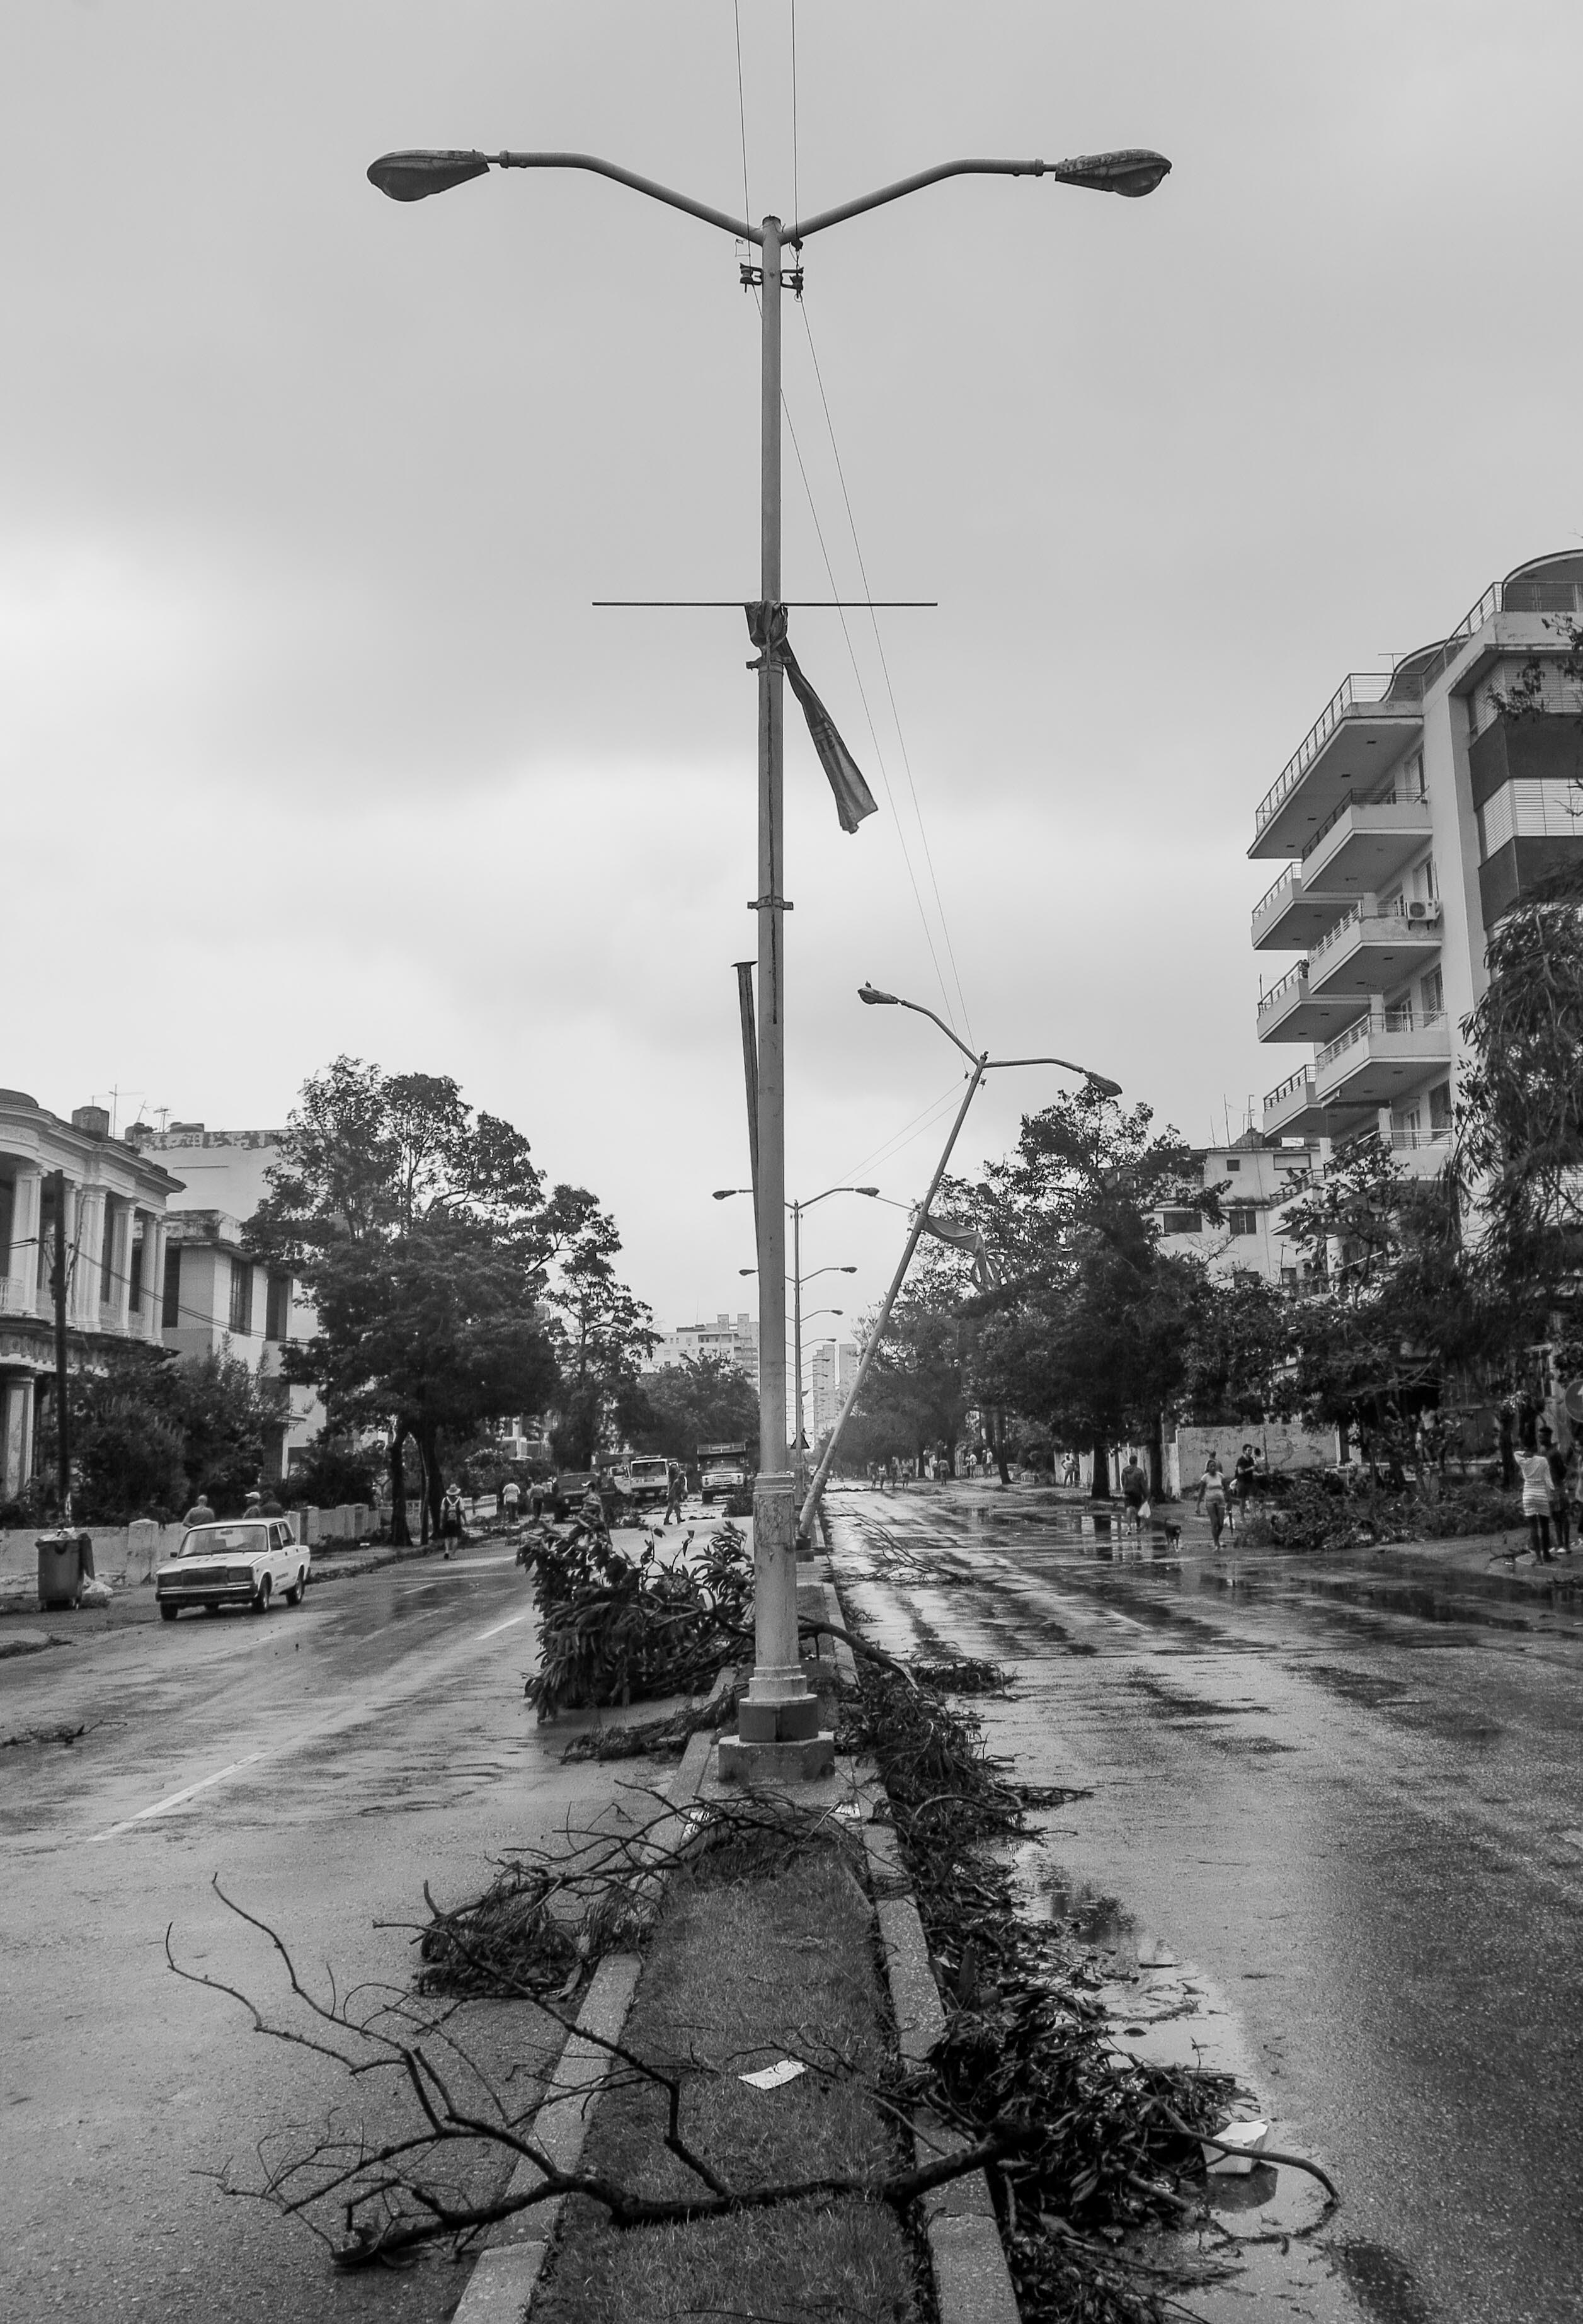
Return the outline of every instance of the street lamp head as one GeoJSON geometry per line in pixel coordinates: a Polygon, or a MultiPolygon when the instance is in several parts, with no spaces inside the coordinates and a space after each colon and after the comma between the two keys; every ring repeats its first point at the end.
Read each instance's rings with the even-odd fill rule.
{"type": "Polygon", "coordinates": [[[864,1185],[857,1187],[853,1190],[865,1196],[872,1198],[879,1198],[881,1191],[876,1186],[864,1185]]]}
{"type": "Polygon", "coordinates": [[[411,203],[488,173],[491,161],[480,152],[411,150],[383,154],[371,164],[366,173],[371,184],[394,200],[411,203]]]}
{"type": "Polygon", "coordinates": [[[1101,1098],[1111,1099],[1118,1097],[1122,1093],[1121,1084],[1105,1076],[1091,1072],[1086,1074],[1088,1087],[1101,1098]]]}
{"type": "Polygon", "coordinates": [[[854,1274],[858,1271],[856,1265],[845,1265],[838,1268],[835,1271],[844,1272],[850,1275],[854,1274]]]}
{"type": "Polygon", "coordinates": [[[1062,182],[1075,184],[1131,198],[1141,198],[1155,189],[1173,168],[1166,157],[1147,149],[1127,149],[1099,155],[1081,156],[1048,172],[1062,182]]]}
{"type": "Polygon", "coordinates": [[[754,1267],[739,1268],[739,1277],[748,1277],[756,1274],[758,1269],[754,1267]]]}
{"type": "Polygon", "coordinates": [[[718,1202],[731,1198],[741,1192],[742,1190],[732,1188],[713,1189],[713,1198],[718,1202]]]}
{"type": "Polygon", "coordinates": [[[873,987],[871,983],[866,982],[859,990],[859,999],[866,1005],[901,1005],[898,997],[873,987]]]}

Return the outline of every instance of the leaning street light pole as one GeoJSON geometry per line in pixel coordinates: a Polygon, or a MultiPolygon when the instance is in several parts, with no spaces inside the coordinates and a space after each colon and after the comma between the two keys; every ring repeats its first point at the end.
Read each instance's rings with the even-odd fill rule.
{"type": "MultiPolygon", "coordinates": [[[[749,1748],[735,1755],[739,1774],[811,1774],[830,1764],[833,1740],[817,1737],[817,1698],[807,1689],[799,1656],[796,1604],[796,1502],[787,1461],[785,1324],[784,983],[783,670],[768,641],[758,666],[759,872],[751,908],[758,914],[759,1028],[758,1090],[758,1245],[760,1287],[759,1468],[754,1501],[755,1665],[739,1715],[739,1738],[749,1748]]],[[[1171,162],[1155,152],[1131,149],[1058,161],[966,159],[942,163],[784,227],[778,217],[767,215],[759,226],[599,157],[575,152],[402,151],[382,155],[367,170],[370,182],[394,200],[411,203],[501,170],[568,170],[598,174],[758,246],[761,264],[743,271],[743,280],[761,283],[759,634],[768,641],[781,592],[781,309],[783,246],[799,251],[812,235],[945,180],[968,175],[1040,178],[1134,198],[1150,194],[1169,172],[1171,162]]]]}
{"type": "Polygon", "coordinates": [[[1056,1056],[998,1059],[972,1051],[934,1010],[864,983],[858,997],[868,1006],[898,1006],[929,1018],[968,1060],[971,1069],[965,1092],[928,1188],[915,1214],[904,1248],[878,1315],[865,1343],[854,1378],[800,1509],[798,1536],[809,1537],[818,1504],[849,1416],[859,1398],[930,1213],[959,1134],[980,1084],[988,1071],[1054,1065],[1081,1074],[1091,1089],[1105,1099],[1120,1095],[1120,1084],[1091,1069],[1056,1056]]]}

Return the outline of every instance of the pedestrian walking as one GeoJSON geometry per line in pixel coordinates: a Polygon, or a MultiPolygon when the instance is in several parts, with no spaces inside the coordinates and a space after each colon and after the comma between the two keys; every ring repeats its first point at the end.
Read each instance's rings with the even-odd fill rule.
{"type": "Polygon", "coordinates": [[[1522,1512],[1527,1525],[1531,1547],[1536,1562],[1552,1562],[1550,1521],[1552,1500],[1552,1480],[1549,1457],[1542,1451],[1523,1453],[1518,1463],[1523,1481],[1522,1512]]]}
{"type": "Polygon", "coordinates": [[[1212,1450],[1207,1455],[1205,1467],[1197,1485],[1197,1505],[1201,1512],[1207,1510],[1211,1530],[1213,1549],[1219,1551],[1228,1512],[1226,1480],[1216,1452],[1212,1450]]]}
{"type": "Polygon", "coordinates": [[[1559,1554],[1570,1554],[1570,1526],[1568,1485],[1568,1456],[1556,1442],[1551,1432],[1546,1427],[1540,1430],[1540,1447],[1547,1461],[1551,1477],[1551,1512],[1555,1548],[1559,1554]]]}
{"type": "Polygon", "coordinates": [[[1129,1518],[1141,1538],[1142,1509],[1147,1499],[1148,1477],[1133,1451],[1121,1472],[1120,1481],[1126,1517],[1129,1518]]]}
{"type": "Polygon", "coordinates": [[[508,1478],[502,1490],[502,1499],[506,1524],[514,1526],[518,1519],[520,1499],[520,1488],[515,1478],[508,1478]]]}
{"type": "Polygon", "coordinates": [[[899,1464],[896,1456],[892,1454],[888,1460],[887,1468],[890,1492],[894,1495],[897,1491],[899,1471],[899,1464]]]}
{"type": "Polygon", "coordinates": [[[674,1518],[679,1526],[683,1520],[682,1515],[686,1487],[686,1473],[678,1464],[671,1463],[667,1476],[667,1496],[663,1525],[667,1526],[674,1518]]]}
{"type": "Polygon", "coordinates": [[[1245,1516],[1256,1473],[1254,1449],[1251,1443],[1244,1443],[1234,1469],[1235,1490],[1240,1510],[1245,1516]]]}
{"type": "Polygon", "coordinates": [[[462,1496],[458,1483],[453,1480],[447,1487],[442,1498],[440,1511],[440,1534],[444,1545],[443,1559],[449,1560],[465,1537],[462,1496]]]}

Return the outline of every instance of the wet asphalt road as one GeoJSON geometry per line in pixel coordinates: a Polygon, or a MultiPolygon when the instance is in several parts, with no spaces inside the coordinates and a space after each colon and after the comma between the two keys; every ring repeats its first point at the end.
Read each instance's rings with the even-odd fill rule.
{"type": "MultiPolygon", "coordinates": [[[[408,1978],[410,1935],[374,1923],[420,1920],[426,1877],[441,1901],[457,1903],[487,1884],[491,1855],[598,1810],[620,1770],[558,1766],[561,1735],[541,1738],[520,1692],[534,1646],[527,1585],[507,1551],[488,1543],[452,1563],[415,1562],[311,1591],[305,1607],[111,1629],[69,1646],[0,1663],[0,1737],[86,1725],[77,1743],[32,1739],[0,1751],[0,2177],[4,2210],[0,2309],[8,2324],[65,2315],[112,2324],[223,2324],[235,2318],[430,2324],[454,2309],[466,2273],[437,2261],[403,2274],[335,2278],[313,2237],[259,2205],[226,2198],[203,2174],[230,2162],[245,2175],[260,2137],[347,2096],[329,2066],[259,2038],[235,2003],[177,1981],[163,1959],[167,1923],[180,1960],[260,1996],[281,1997],[281,1974],[264,1941],[225,1914],[208,1886],[217,1872],[232,1896],[286,1934],[309,1970],[333,1961],[339,1980],[408,1978]]],[[[462,2024],[481,2058],[531,2095],[526,2011],[508,2004],[474,2004],[462,2024]]],[[[366,2085],[358,2100],[377,2118],[381,2098],[366,2085]]]]}
{"type": "MultiPolygon", "coordinates": [[[[1201,1966],[1233,2008],[1253,2060],[1261,2106],[1342,2181],[1346,2206],[1328,2240],[1348,2312],[1379,2324],[1555,2324],[1583,2316],[1583,1612],[1544,1600],[1499,1573],[1440,1575],[1423,1559],[1385,1550],[1311,1561],[1279,1553],[1115,1548],[1085,1526],[1075,1497],[959,1486],[896,1497],[843,1493],[832,1500],[837,1573],[879,1643],[915,1653],[980,1655],[1012,1669],[1017,1698],[980,1703],[991,1743],[1027,1780],[1092,1786],[1092,1795],[1046,1815],[1038,1873],[1046,1903],[1100,1940],[1131,1925],[1201,1966]]],[[[1319,2313],[1296,2295],[1252,2301],[1256,2315],[1319,2313]]]]}

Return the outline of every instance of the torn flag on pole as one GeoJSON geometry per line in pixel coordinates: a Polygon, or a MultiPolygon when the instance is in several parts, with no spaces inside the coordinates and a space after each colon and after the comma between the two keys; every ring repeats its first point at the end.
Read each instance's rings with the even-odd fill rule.
{"type": "Polygon", "coordinates": [[[804,676],[787,638],[787,611],[783,604],[750,604],[744,607],[751,639],[762,659],[749,668],[761,667],[765,654],[782,668],[804,714],[809,734],[834,795],[841,826],[848,833],[855,832],[861,819],[877,811],[877,802],[824,705],[804,676]]]}

